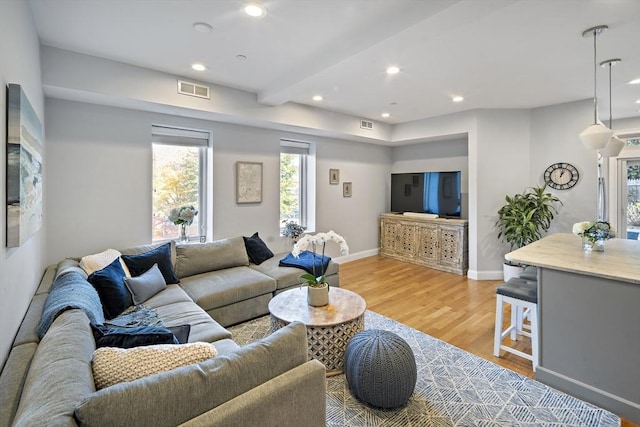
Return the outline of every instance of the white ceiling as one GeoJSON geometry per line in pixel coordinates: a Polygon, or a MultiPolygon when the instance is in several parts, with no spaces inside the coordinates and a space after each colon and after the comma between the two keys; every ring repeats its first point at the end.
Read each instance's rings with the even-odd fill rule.
{"type": "MultiPolygon", "coordinates": [[[[617,57],[623,61],[612,69],[613,118],[640,116],[640,86],[626,83],[640,76],[640,0],[263,0],[268,15],[257,20],[242,13],[243,0],[29,0],[42,44],[106,58],[256,93],[260,102],[272,105],[294,102],[389,123],[398,123],[472,109],[497,108],[530,108],[585,99],[593,97],[593,38],[582,38],[583,29],[606,23],[610,29],[598,38],[598,62],[617,57]],[[214,28],[209,34],[195,31],[191,25],[201,20],[214,28]],[[206,63],[208,70],[199,73],[189,69],[192,62],[206,63]],[[384,72],[388,65],[399,65],[402,72],[391,77],[384,72]],[[453,94],[466,97],[463,103],[452,103],[453,94]],[[326,98],[320,103],[310,100],[317,93],[326,98]],[[381,119],[381,112],[389,112],[392,117],[381,119]],[[246,55],[246,60],[237,60],[236,55],[246,55]]],[[[598,90],[601,120],[609,119],[608,70],[598,67],[598,90]]]]}

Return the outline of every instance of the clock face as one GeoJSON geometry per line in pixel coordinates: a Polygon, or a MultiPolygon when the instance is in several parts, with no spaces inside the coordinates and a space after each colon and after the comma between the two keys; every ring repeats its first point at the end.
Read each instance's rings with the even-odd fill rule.
{"type": "Polygon", "coordinates": [[[547,185],[556,190],[563,190],[571,188],[578,182],[579,176],[578,170],[572,165],[568,163],[555,163],[547,168],[544,173],[544,179],[547,185]]]}

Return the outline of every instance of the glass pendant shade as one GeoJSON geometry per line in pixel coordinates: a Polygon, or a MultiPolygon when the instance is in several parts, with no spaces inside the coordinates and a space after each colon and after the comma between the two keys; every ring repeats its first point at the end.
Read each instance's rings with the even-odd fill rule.
{"type": "Polygon", "coordinates": [[[605,126],[601,123],[594,123],[587,128],[579,134],[579,138],[587,149],[599,150],[606,146],[613,135],[613,131],[605,126]]]}
{"type": "Polygon", "coordinates": [[[617,157],[621,152],[625,145],[625,142],[616,136],[612,136],[607,144],[604,148],[600,150],[600,154],[604,157],[617,157]]]}

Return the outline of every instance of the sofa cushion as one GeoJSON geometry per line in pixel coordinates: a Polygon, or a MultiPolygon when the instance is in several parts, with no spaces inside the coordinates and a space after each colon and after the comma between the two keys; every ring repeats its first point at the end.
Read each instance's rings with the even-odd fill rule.
{"type": "Polygon", "coordinates": [[[166,243],[150,251],[134,255],[122,255],[122,258],[129,269],[133,277],[141,275],[150,269],[154,264],[158,264],[158,267],[162,274],[167,284],[174,284],[179,282],[178,278],[176,277],[171,259],[171,243],[166,243]]]}
{"type": "Polygon", "coordinates": [[[214,320],[200,307],[195,303],[179,285],[168,285],[166,289],[151,298],[145,302],[145,306],[154,309],[162,321],[163,325],[168,328],[186,324],[190,324],[189,342],[203,341],[210,342],[231,337],[231,333],[214,320]]]}
{"type": "Polygon", "coordinates": [[[36,294],[32,299],[24,318],[14,340],[13,345],[14,346],[30,342],[36,343],[40,341],[37,331],[40,319],[42,315],[45,302],[49,294],[36,294]]]}
{"type": "Polygon", "coordinates": [[[86,426],[125,425],[177,425],[193,418],[306,362],[307,358],[306,328],[303,324],[295,322],[259,341],[246,346],[232,353],[224,354],[197,364],[182,367],[172,371],[142,378],[134,381],[122,383],[103,389],[87,397],[76,409],[75,413],[79,423],[86,426]],[[135,401],[135,410],[122,410],[131,406],[135,401]]]}
{"type": "Polygon", "coordinates": [[[213,344],[200,342],[177,345],[169,345],[165,344],[125,349],[119,348],[105,347],[96,349],[93,355],[93,372],[95,385],[97,390],[123,382],[132,381],[155,374],[172,370],[184,366],[200,362],[216,356],[217,352],[213,344]]]}
{"type": "Polygon", "coordinates": [[[24,384],[29,370],[30,364],[37,348],[37,344],[33,342],[29,342],[21,345],[13,345],[0,375],[0,423],[3,425],[10,425],[18,407],[22,393],[24,384]]]}
{"type": "Polygon", "coordinates": [[[53,323],[41,341],[33,357],[25,383],[19,406],[14,421],[14,426],[36,426],[45,424],[53,426],[75,425],[73,418],[74,409],[78,403],[94,392],[93,376],[91,369],[91,359],[95,348],[88,318],[84,312],[77,309],[62,312],[53,323]]]}
{"type": "Polygon", "coordinates": [[[134,277],[125,277],[124,282],[132,297],[134,304],[141,304],[159,292],[166,288],[166,282],[156,263],[151,268],[141,275],[134,277]]]}
{"type": "Polygon", "coordinates": [[[127,308],[132,305],[132,298],[124,282],[125,273],[120,264],[120,259],[115,259],[106,267],[100,270],[95,271],[89,276],[88,280],[97,291],[103,306],[104,315],[106,319],[111,319],[119,315],[127,308]]]}
{"type": "Polygon", "coordinates": [[[260,238],[257,231],[250,237],[243,237],[248,257],[251,263],[258,265],[270,258],[274,256],[274,254],[260,238]]]}
{"type": "Polygon", "coordinates": [[[108,347],[129,348],[161,344],[178,344],[179,342],[172,332],[167,328],[160,326],[117,327],[110,328],[106,326],[91,324],[92,330],[97,347],[108,347]]]}
{"type": "Polygon", "coordinates": [[[35,294],[37,295],[39,294],[48,293],[51,287],[56,276],[57,269],[57,265],[51,265],[46,268],[37,290],[36,290],[35,294]]]}
{"type": "Polygon", "coordinates": [[[200,307],[192,302],[179,302],[174,304],[164,305],[155,309],[166,328],[182,325],[186,323],[190,324],[189,342],[205,341],[206,342],[213,342],[220,339],[231,338],[231,333],[214,320],[200,307]]]}
{"type": "Polygon", "coordinates": [[[275,280],[263,274],[248,267],[235,267],[182,278],[181,286],[193,300],[206,311],[273,292],[276,288],[275,280]]]}
{"type": "Polygon", "coordinates": [[[177,245],[176,250],[176,271],[179,278],[182,278],[212,271],[234,267],[250,265],[243,239],[241,236],[204,243],[194,243],[177,245]]]}
{"type": "MultiPolygon", "coordinates": [[[[85,256],[80,259],[79,266],[81,268],[89,275],[95,271],[103,269],[110,264],[116,259],[120,259],[121,253],[114,249],[108,249],[100,253],[85,256]]],[[[126,276],[131,276],[126,265],[121,259],[120,262],[126,276]]]]}

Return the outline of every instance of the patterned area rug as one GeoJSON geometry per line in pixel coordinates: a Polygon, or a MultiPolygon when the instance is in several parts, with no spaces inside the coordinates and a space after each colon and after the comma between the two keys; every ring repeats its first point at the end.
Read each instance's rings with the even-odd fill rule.
{"type": "MultiPolygon", "coordinates": [[[[327,426],[395,426],[399,427],[458,426],[538,426],[552,427],[581,426],[620,426],[619,417],[609,412],[555,390],[539,382],[530,379],[376,313],[367,310],[365,314],[365,328],[389,330],[405,339],[414,351],[418,372],[416,388],[407,405],[399,409],[385,410],[373,408],[356,400],[349,391],[344,375],[338,375],[327,379],[327,426]]],[[[235,341],[240,345],[245,345],[269,334],[269,316],[265,316],[230,328],[235,341]]]]}

